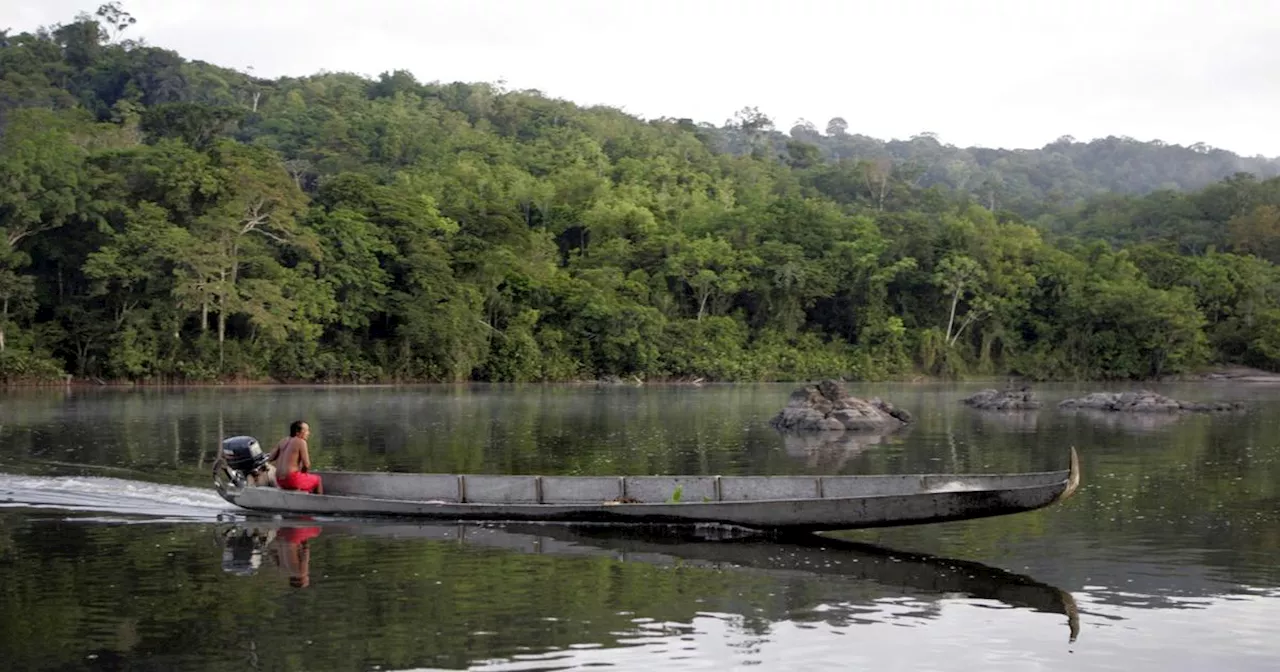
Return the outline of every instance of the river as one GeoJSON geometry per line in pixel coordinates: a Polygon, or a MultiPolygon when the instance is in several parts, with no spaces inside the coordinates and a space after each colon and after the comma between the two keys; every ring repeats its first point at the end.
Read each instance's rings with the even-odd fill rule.
{"type": "Polygon", "coordinates": [[[0,662],[14,670],[422,670],[685,669],[1068,670],[1273,670],[1280,667],[1280,561],[1280,385],[1192,383],[1152,386],[1162,393],[1189,400],[1243,399],[1242,414],[1132,417],[1056,409],[1061,398],[1125,385],[1038,385],[1044,409],[1014,414],[976,411],[959,403],[976,385],[857,384],[848,387],[857,396],[881,396],[915,415],[912,426],[884,437],[851,436],[824,442],[784,439],[766,424],[785,403],[794,385],[298,387],[143,389],[37,389],[0,392],[0,662]],[[210,488],[210,463],[221,437],[249,433],[270,447],[296,418],[309,421],[317,469],[524,474],[861,474],[1034,471],[1065,468],[1072,445],[1079,451],[1084,482],[1074,498],[1042,511],[977,521],[835,533],[809,543],[657,536],[620,530],[528,525],[472,525],[261,518],[228,506],[210,488]]]}

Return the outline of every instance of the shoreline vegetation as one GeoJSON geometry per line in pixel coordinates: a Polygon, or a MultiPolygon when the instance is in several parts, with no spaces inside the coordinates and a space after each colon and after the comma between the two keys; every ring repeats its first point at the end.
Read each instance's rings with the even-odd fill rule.
{"type": "MultiPolygon", "coordinates": [[[[498,381],[385,381],[375,382],[247,380],[241,379],[210,381],[167,381],[78,379],[68,374],[57,380],[17,380],[0,382],[0,388],[13,390],[66,387],[71,388],[154,389],[209,388],[269,388],[274,387],[297,388],[417,387],[460,386],[483,384],[576,387],[641,387],[645,386],[692,387],[714,385],[763,383],[811,383],[817,380],[805,381],[722,381],[693,378],[623,379],[615,377],[553,381],[510,382],[498,381]]],[[[1280,384],[1280,373],[1245,367],[1211,367],[1199,371],[1153,379],[1135,380],[1069,380],[1041,381],[1055,383],[1094,383],[1104,387],[1130,387],[1147,384],[1234,382],[1241,383],[1280,384]]],[[[992,384],[997,389],[1010,389],[1031,384],[1029,379],[1006,376],[980,376],[961,379],[911,375],[886,378],[876,382],[925,385],[947,383],[962,383],[968,385],[992,384]]],[[[849,380],[844,383],[871,382],[849,380]]]]}
{"type": "Polygon", "coordinates": [[[131,15],[115,2],[63,24],[17,34],[0,32],[0,242],[0,385],[321,385],[450,383],[681,384],[724,382],[1020,380],[1038,381],[1222,379],[1211,367],[1249,367],[1257,371],[1234,381],[1273,381],[1280,359],[1280,161],[1209,148],[1112,137],[1083,142],[1064,137],[1039,149],[1010,151],[945,144],[931,133],[886,142],[858,134],[839,116],[819,127],[802,119],[785,131],[752,106],[719,125],[678,118],[642,119],[610,107],[581,105],[487,83],[422,83],[405,70],[370,78],[341,72],[269,79],[199,61],[130,38],[131,15]]]}

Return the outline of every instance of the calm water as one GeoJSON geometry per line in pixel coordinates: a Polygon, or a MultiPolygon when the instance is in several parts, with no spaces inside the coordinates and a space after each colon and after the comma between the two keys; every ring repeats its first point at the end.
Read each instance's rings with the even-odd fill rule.
{"type": "Polygon", "coordinates": [[[1242,415],[1133,418],[1059,411],[1053,405],[1064,396],[1107,387],[1038,387],[1046,408],[1016,415],[977,412],[958,403],[974,386],[852,385],[858,396],[881,395],[915,414],[917,423],[895,434],[827,442],[783,440],[766,422],[786,401],[792,385],[709,386],[700,388],[497,387],[32,391],[0,393],[0,668],[23,670],[331,670],[483,669],[540,670],[609,666],[625,669],[825,668],[893,670],[1272,670],[1280,668],[1280,641],[1272,635],[1280,616],[1280,386],[1199,384],[1156,388],[1180,399],[1246,399],[1251,409],[1242,415]],[[295,417],[310,420],[317,468],[486,473],[649,474],[985,472],[1063,469],[1070,445],[1080,450],[1085,484],[1073,500],[1043,511],[979,521],[837,534],[805,544],[646,536],[606,529],[559,526],[489,526],[260,518],[231,509],[208,488],[210,464],[220,437],[247,433],[274,444],[295,417]]]}

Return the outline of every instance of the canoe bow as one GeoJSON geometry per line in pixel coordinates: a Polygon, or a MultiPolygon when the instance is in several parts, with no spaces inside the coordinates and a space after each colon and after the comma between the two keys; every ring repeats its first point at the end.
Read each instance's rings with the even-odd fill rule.
{"type": "Polygon", "coordinates": [[[1069,471],[1067,480],[1067,484],[1063,491],[1054,501],[1055,504],[1060,503],[1073,496],[1079,487],[1081,480],[1080,468],[1078,455],[1074,446],[1070,447],[1069,464],[1069,471]]]}

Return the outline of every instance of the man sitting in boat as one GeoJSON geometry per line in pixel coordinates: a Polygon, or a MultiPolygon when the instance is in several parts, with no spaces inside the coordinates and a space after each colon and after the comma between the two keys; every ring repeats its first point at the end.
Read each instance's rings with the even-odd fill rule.
{"type": "Polygon", "coordinates": [[[305,421],[297,420],[290,425],[289,436],[279,442],[268,458],[276,464],[276,483],[282,489],[299,490],[316,494],[323,494],[321,477],[308,472],[311,466],[308,448],[309,426],[305,421]]]}

